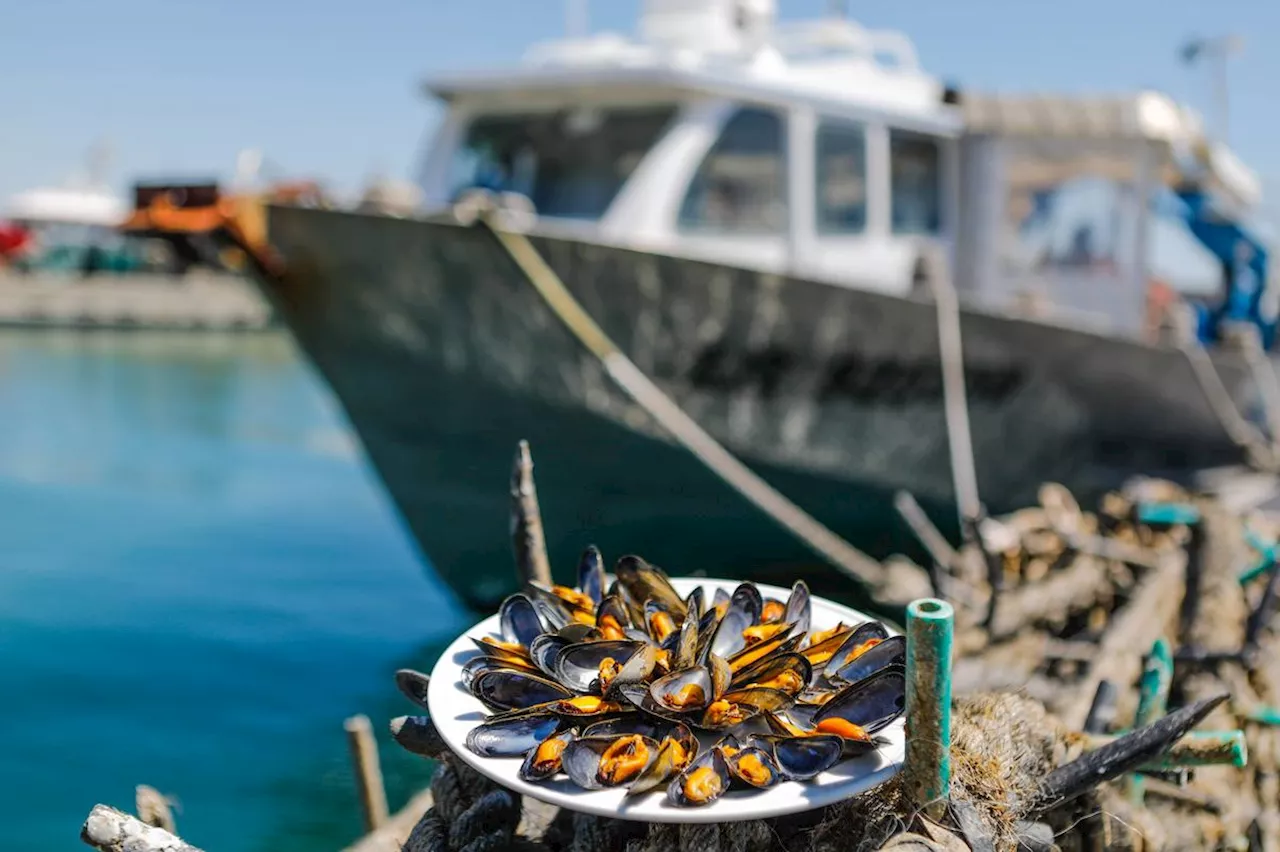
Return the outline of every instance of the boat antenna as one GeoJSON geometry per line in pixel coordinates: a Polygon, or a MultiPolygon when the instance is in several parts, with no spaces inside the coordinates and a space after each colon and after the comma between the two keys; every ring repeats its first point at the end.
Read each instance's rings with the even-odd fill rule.
{"type": "Polygon", "coordinates": [[[1229,123],[1227,61],[1230,57],[1239,53],[1243,47],[1243,40],[1239,35],[1230,34],[1216,37],[1191,39],[1181,48],[1180,55],[1184,63],[1191,65],[1203,59],[1212,63],[1211,70],[1213,77],[1213,96],[1218,128],[1217,132],[1220,142],[1225,145],[1228,139],[1229,123]]]}
{"type": "Polygon", "coordinates": [[[565,0],[565,17],[566,35],[572,38],[585,37],[589,31],[588,8],[588,0],[565,0]]]}

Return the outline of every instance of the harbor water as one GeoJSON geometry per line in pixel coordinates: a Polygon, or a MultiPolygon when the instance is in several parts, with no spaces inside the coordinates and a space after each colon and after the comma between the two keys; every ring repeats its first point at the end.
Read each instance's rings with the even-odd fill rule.
{"type": "Polygon", "coordinates": [[[79,826],[96,801],[132,810],[135,784],[149,784],[175,797],[178,831],[190,842],[211,850],[337,850],[360,834],[360,818],[341,725],[345,717],[363,711],[374,721],[393,810],[426,781],[426,766],[389,745],[386,720],[412,710],[394,690],[391,674],[401,666],[426,667],[469,618],[423,565],[331,397],[284,335],[16,332],[0,332],[0,667],[5,683],[0,715],[0,814],[9,849],[77,850],[79,826]]]}

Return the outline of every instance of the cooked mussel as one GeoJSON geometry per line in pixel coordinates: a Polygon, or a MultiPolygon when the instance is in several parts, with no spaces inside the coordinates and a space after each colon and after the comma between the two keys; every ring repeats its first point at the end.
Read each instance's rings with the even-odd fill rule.
{"type": "Polygon", "coordinates": [[[776,711],[788,709],[795,702],[792,697],[779,690],[759,687],[729,691],[708,705],[701,715],[699,725],[704,729],[717,731],[726,730],[753,718],[766,711],[776,711]]]}
{"type": "Polygon", "coordinates": [[[786,623],[793,624],[795,633],[802,636],[808,634],[810,629],[812,605],[810,592],[806,583],[802,580],[797,580],[793,586],[781,620],[786,623]]]}
{"type": "Polygon", "coordinates": [[[845,640],[826,663],[823,669],[824,675],[829,678],[837,677],[838,672],[871,648],[889,638],[889,632],[881,622],[869,621],[857,627],[846,636],[845,640]]]}
{"type": "Polygon", "coordinates": [[[656,788],[673,776],[681,772],[695,759],[699,747],[698,742],[690,729],[682,724],[677,724],[660,740],[658,753],[654,761],[633,781],[628,790],[628,795],[634,795],[656,788]]]}
{"type": "Polygon", "coordinates": [[[730,773],[734,778],[756,788],[768,788],[783,780],[782,774],[770,751],[755,745],[735,750],[732,754],[726,754],[726,763],[730,773]]]}
{"type": "Polygon", "coordinates": [[[544,714],[531,714],[486,721],[469,731],[465,741],[467,748],[476,754],[485,757],[512,757],[524,755],[555,733],[561,722],[556,716],[544,714]]]}
{"type": "Polygon", "coordinates": [[[533,640],[528,649],[529,657],[538,669],[553,678],[559,678],[558,666],[559,658],[562,651],[574,644],[568,639],[558,633],[544,633],[533,640]]]}
{"type": "Polygon", "coordinates": [[[835,735],[821,734],[801,737],[781,736],[757,736],[752,739],[753,744],[767,743],[776,765],[784,777],[791,780],[808,780],[835,765],[841,758],[844,747],[842,739],[835,735]]]}
{"type": "Polygon", "coordinates": [[[616,563],[614,571],[619,587],[625,596],[633,619],[638,621],[643,618],[645,603],[650,600],[658,601],[676,619],[683,619],[686,609],[684,601],[672,586],[666,573],[637,556],[624,556],[616,563]]]}
{"type": "Polygon", "coordinates": [[[506,643],[526,648],[539,635],[544,632],[544,626],[532,601],[525,594],[517,593],[505,598],[499,608],[499,620],[502,640],[506,643]]]}
{"type": "Polygon", "coordinates": [[[608,594],[602,601],[596,611],[596,628],[599,632],[602,639],[615,640],[622,640],[626,638],[628,630],[631,626],[631,618],[621,597],[615,594],[608,594]]]}
{"type": "MultiPolygon", "coordinates": [[[[580,693],[603,694],[615,678],[619,676],[630,660],[646,648],[645,644],[628,640],[609,640],[568,645],[561,650],[558,657],[556,675],[559,682],[570,689],[580,693]]],[[[651,651],[639,657],[638,666],[642,667],[647,663],[647,669],[631,679],[640,680],[653,670],[654,658],[651,651]]]]}
{"type": "Polygon", "coordinates": [[[561,771],[563,751],[577,735],[577,728],[571,728],[562,732],[553,734],[528,751],[518,773],[520,779],[528,781],[539,781],[552,777],[561,771]]]}
{"type": "Polygon", "coordinates": [[[524,709],[562,699],[574,698],[573,692],[556,682],[534,673],[509,669],[490,669],[477,674],[470,685],[471,693],[490,709],[502,711],[524,709]]]}
{"type": "Polygon", "coordinates": [[[728,659],[732,657],[748,645],[748,639],[743,632],[759,623],[763,604],[762,596],[754,584],[743,583],[732,593],[710,643],[710,651],[728,659]]]}
{"type": "Polygon", "coordinates": [[[679,713],[686,713],[700,710],[707,706],[714,694],[714,687],[711,674],[706,668],[700,666],[674,672],[654,680],[649,688],[649,694],[653,701],[667,710],[679,713]]]}
{"type": "Polygon", "coordinates": [[[798,695],[808,686],[812,676],[812,666],[802,654],[791,652],[767,657],[743,668],[732,676],[732,687],[739,688],[755,686],[773,688],[793,696],[798,695]]]}
{"type": "Polygon", "coordinates": [[[904,636],[894,636],[877,643],[850,659],[832,673],[829,664],[824,675],[831,681],[845,683],[855,683],[891,666],[905,666],[906,640],[904,636]]]}
{"type": "Polygon", "coordinates": [[[901,715],[905,706],[905,675],[903,669],[894,666],[882,670],[843,689],[817,710],[813,717],[815,729],[820,732],[830,731],[847,737],[854,732],[851,725],[867,735],[873,734],[887,726],[901,715]]]}
{"type": "Polygon", "coordinates": [[[635,780],[657,757],[659,746],[654,739],[637,734],[630,734],[616,737],[597,736],[576,738],[564,750],[561,760],[563,769],[578,786],[589,789],[626,785],[635,780]]]}
{"type": "Polygon", "coordinates": [[[693,807],[706,805],[721,797],[728,789],[732,779],[721,749],[712,747],[699,756],[674,779],[667,788],[667,799],[669,803],[681,807],[693,807]]]}
{"type": "Polygon", "coordinates": [[[604,597],[606,578],[603,560],[601,553],[595,546],[589,546],[583,553],[578,566],[578,583],[577,590],[590,600],[591,609],[595,610],[604,597]]]}

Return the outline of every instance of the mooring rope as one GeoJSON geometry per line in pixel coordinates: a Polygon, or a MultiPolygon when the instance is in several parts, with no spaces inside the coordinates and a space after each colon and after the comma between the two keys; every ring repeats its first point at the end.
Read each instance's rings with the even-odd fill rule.
{"type": "Polygon", "coordinates": [[[490,209],[479,216],[549,307],[577,339],[600,361],[613,381],[714,474],[818,554],[855,581],[874,590],[884,587],[889,576],[882,566],[804,511],[743,464],[701,427],[647,377],[598,326],[524,234],[498,226],[490,209]]]}

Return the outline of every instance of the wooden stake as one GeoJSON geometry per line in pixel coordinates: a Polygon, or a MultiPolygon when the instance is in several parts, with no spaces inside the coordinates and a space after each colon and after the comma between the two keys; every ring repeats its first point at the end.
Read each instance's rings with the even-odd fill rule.
{"type": "Polygon", "coordinates": [[[533,474],[533,464],[528,441],[521,440],[518,445],[513,466],[510,485],[511,507],[511,531],[516,565],[522,584],[532,581],[548,586],[553,583],[543,527],[533,474]]]}
{"type": "Polygon", "coordinates": [[[389,813],[377,749],[370,720],[367,716],[360,714],[347,719],[344,724],[351,756],[353,773],[356,780],[366,834],[374,831],[387,821],[389,813]]]}

